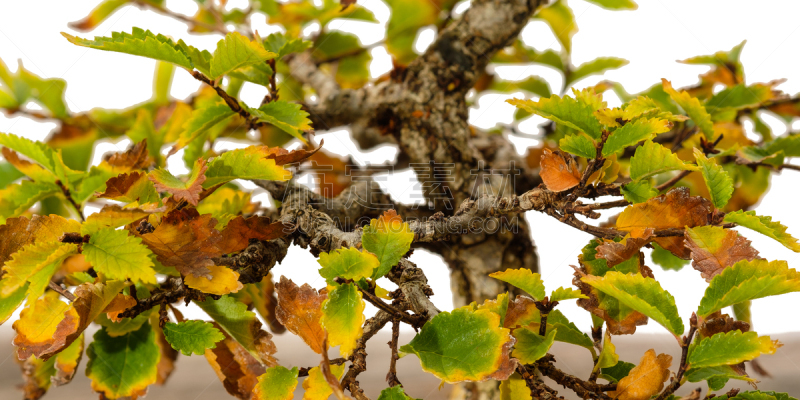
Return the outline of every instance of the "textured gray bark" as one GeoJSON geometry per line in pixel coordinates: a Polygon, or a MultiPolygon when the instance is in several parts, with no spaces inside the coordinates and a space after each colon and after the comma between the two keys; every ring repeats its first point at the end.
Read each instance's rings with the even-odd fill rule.
{"type": "MultiPolygon", "coordinates": [[[[393,141],[400,148],[400,157],[413,165],[452,165],[452,174],[444,179],[415,170],[424,190],[439,187],[453,195],[451,208],[426,192],[433,209],[443,213],[434,215],[433,219],[453,216],[458,211],[453,208],[466,200],[477,199],[483,194],[510,196],[525,193],[539,180],[525,165],[506,139],[474,131],[469,125],[466,96],[495,53],[513,42],[544,0],[475,0],[462,16],[448,25],[426,52],[404,69],[395,70],[391,79],[366,88],[341,90],[331,78],[315,68],[305,54],[290,61],[293,77],[313,87],[319,95],[318,103],[308,106],[314,126],[320,129],[349,126],[356,142],[365,147],[393,141]],[[520,169],[524,178],[516,184],[508,176],[489,174],[490,169],[506,169],[510,167],[520,169]]],[[[494,297],[511,288],[502,282],[489,278],[487,274],[508,268],[525,268],[538,271],[538,260],[528,227],[522,213],[512,213],[506,216],[516,223],[516,229],[489,233],[478,229],[476,233],[454,235],[450,241],[434,240],[419,245],[442,256],[451,271],[451,283],[455,307],[494,297]]],[[[465,385],[455,393],[462,398],[479,399],[497,398],[496,382],[465,385]]],[[[435,238],[435,230],[432,223],[427,227],[420,227],[424,237],[435,238]]],[[[356,240],[356,235],[345,235],[350,240],[356,240]]]]}

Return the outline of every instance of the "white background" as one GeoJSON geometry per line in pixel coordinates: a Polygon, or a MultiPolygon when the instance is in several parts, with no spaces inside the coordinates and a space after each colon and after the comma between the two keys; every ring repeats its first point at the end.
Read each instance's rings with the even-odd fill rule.
{"type": "MultiPolygon", "coordinates": [[[[621,82],[630,93],[636,93],[667,77],[677,87],[692,85],[708,67],[677,64],[675,60],[726,50],[747,39],[742,58],[748,83],[764,82],[779,78],[789,79],[779,87],[792,95],[800,91],[799,49],[800,45],[800,2],[788,1],[671,0],[641,0],[638,11],[611,12],[580,0],[570,0],[580,30],[573,39],[573,62],[577,65],[600,56],[616,56],[630,60],[629,65],[600,77],[591,77],[577,83],[577,87],[589,86],[604,78],[621,82]]],[[[49,1],[0,1],[0,58],[14,71],[19,58],[28,70],[45,77],[59,77],[68,81],[66,99],[71,112],[83,112],[96,107],[122,108],[150,99],[153,60],[77,47],[67,42],[58,32],[62,31],[80,36],[109,35],[111,31],[129,31],[133,25],[181,39],[195,46],[213,50],[219,35],[190,36],[184,24],[154,13],[130,7],[119,10],[90,34],[75,33],[65,24],[83,18],[96,4],[97,0],[49,1]]],[[[539,251],[542,275],[547,287],[569,286],[580,249],[588,242],[590,236],[533,211],[527,215],[539,251]]],[[[800,172],[788,171],[773,178],[771,190],[755,210],[761,215],[769,215],[789,226],[789,232],[800,237],[800,214],[796,210],[800,172]]],[[[800,293],[754,301],[753,312],[754,328],[761,333],[800,331],[800,319],[785,312],[800,301],[800,293]]],[[[662,285],[676,297],[679,310],[686,319],[696,307],[707,283],[690,266],[679,272],[662,271],[655,266],[655,273],[662,285]]],[[[380,0],[357,1],[374,12],[380,24],[346,20],[334,20],[329,27],[358,34],[364,46],[382,40],[390,9],[380,0]]],[[[441,309],[452,309],[447,268],[437,256],[417,250],[411,259],[425,270],[435,292],[434,301],[441,309]]],[[[343,131],[318,134],[317,139],[324,138],[328,150],[341,154],[352,154],[360,164],[392,162],[397,150],[387,147],[361,153],[343,131]]],[[[325,282],[315,273],[317,262],[307,251],[295,247],[273,273],[321,288],[325,282]]],[[[487,94],[470,112],[470,122],[482,128],[512,121],[513,108],[502,100],[513,96],[487,94]]],[[[799,268],[799,256],[774,241],[749,230],[739,228],[765,258],[788,260],[792,268],[799,268]]],[[[54,124],[0,116],[0,131],[43,140],[54,124]]],[[[495,71],[506,79],[517,80],[536,73],[546,78],[554,89],[561,87],[560,75],[544,66],[500,67],[495,71]]],[[[533,22],[523,32],[524,41],[539,50],[560,47],[550,30],[542,22],[533,22]]],[[[384,184],[396,199],[408,201],[414,192],[413,173],[397,173],[384,184]]],[[[198,83],[182,70],[177,70],[171,95],[181,100],[197,89],[198,83]]],[[[391,59],[382,47],[375,47],[370,68],[372,79],[391,70],[391,59]]],[[[570,303],[558,307],[585,331],[590,324],[589,314],[570,303]]],[[[255,106],[266,90],[247,83],[241,95],[244,101],[255,106]]],[[[170,9],[190,15],[197,9],[193,0],[166,0],[170,9]]],[[[102,144],[94,151],[96,163],[105,151],[125,150],[128,140],[102,144]]],[[[264,15],[253,17],[253,27],[263,36],[279,28],[267,26],[264,15]]],[[[419,52],[433,41],[435,33],[430,29],[419,35],[416,45],[419,52]]],[[[179,154],[169,160],[169,167],[175,174],[185,171],[179,154]]],[[[788,128],[768,114],[764,118],[778,135],[788,128]]],[[[532,142],[530,138],[514,137],[521,153],[532,142]]],[[[524,133],[536,133],[537,118],[523,124],[524,133]]],[[[665,333],[664,329],[652,322],[638,331],[665,333]]],[[[620,103],[611,93],[605,95],[610,107],[620,103]]],[[[242,7],[242,1],[230,1],[228,7],[242,7]]],[[[268,198],[262,193],[256,198],[266,204],[268,198]]],[[[220,149],[238,144],[222,144],[220,149]]],[[[457,8],[466,9],[466,1],[457,8]]]]}

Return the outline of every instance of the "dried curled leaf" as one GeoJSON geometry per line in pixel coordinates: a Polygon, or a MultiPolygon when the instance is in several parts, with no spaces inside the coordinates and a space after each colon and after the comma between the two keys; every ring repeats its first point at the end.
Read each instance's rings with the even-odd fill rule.
{"type": "MultiPolygon", "coordinates": [[[[641,232],[649,228],[658,229],[693,227],[706,225],[710,224],[710,213],[713,208],[708,200],[698,196],[690,196],[688,188],[680,187],[671,190],[665,194],[650,199],[646,202],[628,206],[617,219],[616,224],[618,229],[632,233],[641,232]]],[[[654,239],[661,247],[684,259],[689,259],[690,251],[684,247],[684,237],[678,236],[676,237],[662,237],[654,239]]]]}
{"type": "Polygon", "coordinates": [[[202,185],[206,178],[205,173],[208,168],[205,160],[201,158],[196,161],[192,169],[190,176],[184,181],[174,176],[166,170],[161,168],[151,171],[148,176],[153,183],[158,191],[167,192],[173,195],[175,201],[185,201],[192,205],[196,206],[200,198],[200,194],[203,189],[202,185]]]}
{"type": "Polygon", "coordinates": [[[654,232],[653,228],[647,228],[642,231],[637,231],[627,235],[619,242],[610,241],[606,240],[602,245],[597,246],[597,256],[606,260],[608,267],[613,267],[624,261],[628,260],[640,251],[641,247],[650,242],[654,232]]]}
{"type": "Polygon", "coordinates": [[[715,276],[721,273],[725,268],[729,267],[742,260],[752,260],[758,258],[759,252],[750,245],[750,241],[739,235],[737,231],[714,226],[702,226],[694,228],[688,228],[685,233],[686,247],[691,251],[692,265],[696,270],[700,271],[703,278],[708,282],[715,276]]]}
{"type": "Polygon", "coordinates": [[[228,222],[222,233],[223,238],[219,246],[220,250],[225,254],[236,252],[243,250],[248,246],[251,239],[255,239],[264,241],[278,238],[290,233],[292,227],[279,221],[273,222],[268,217],[256,216],[245,218],[241,216],[237,216],[228,222]]]}
{"type": "Polygon", "coordinates": [[[581,179],[581,173],[576,163],[571,157],[563,155],[557,151],[554,152],[545,148],[541,158],[540,169],[541,167],[540,175],[548,189],[555,192],[559,192],[567,190],[578,185],[581,179]]]}
{"type": "Polygon", "coordinates": [[[327,297],[326,292],[318,292],[307,284],[299,286],[282,275],[280,281],[275,285],[278,297],[278,302],[276,310],[276,317],[289,331],[301,337],[310,348],[317,353],[324,351],[323,344],[325,337],[325,332],[321,324],[322,306],[327,297]]]}
{"type": "Polygon", "coordinates": [[[662,390],[665,382],[669,376],[669,368],[672,362],[672,356],[665,354],[656,354],[654,350],[650,348],[644,355],[637,366],[631,370],[627,376],[619,381],[615,392],[609,392],[609,395],[620,400],[646,400],[662,390]]]}
{"type": "Polygon", "coordinates": [[[250,400],[254,389],[258,381],[258,377],[264,374],[267,369],[257,359],[240,344],[229,336],[224,330],[220,329],[225,335],[225,339],[217,343],[215,347],[205,350],[205,357],[212,367],[228,393],[239,399],[250,400]]]}

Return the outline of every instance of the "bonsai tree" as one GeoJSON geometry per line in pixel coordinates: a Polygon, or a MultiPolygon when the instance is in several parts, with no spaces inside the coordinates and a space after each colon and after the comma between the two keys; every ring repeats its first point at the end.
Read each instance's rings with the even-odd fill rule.
{"type": "MultiPolygon", "coordinates": [[[[66,44],[157,59],[152,100],[121,110],[98,109],[73,114],[64,104],[65,81],[0,66],[0,107],[4,112],[57,123],[45,142],[31,141],[12,132],[0,134],[3,160],[0,164],[0,320],[5,321],[21,307],[13,343],[25,380],[25,398],[38,400],[51,386],[68,384],[83,358],[87,375],[102,399],[137,398],[168,379],[178,356],[204,355],[231,395],[241,399],[290,399],[300,381],[308,398],[368,399],[357,379],[366,369],[366,343],[382,328],[392,329],[391,360],[368,368],[389,368],[381,399],[408,399],[395,362],[402,356],[419,358],[420,368],[447,383],[461,384],[454,397],[477,399],[559,399],[564,390],[586,399],[657,400],[689,398],[788,400],[790,395],[756,390],[757,356],[776,353],[781,344],[750,329],[750,301],[800,290],[800,274],[785,261],[764,259],[736,227],[745,227],[798,253],[800,245],[781,223],[751,210],[768,188],[771,174],[799,168],[786,160],[800,155],[800,135],[775,136],[759,116],[766,112],[790,122],[800,115],[800,99],[780,92],[774,83],[747,83],[739,58],[744,46],[682,61],[711,67],[694,86],[676,90],[667,78],[641,93],[628,94],[619,83],[604,81],[592,87],[572,88],[582,78],[626,65],[626,60],[606,56],[575,67],[570,60],[571,36],[578,30],[567,1],[476,0],[457,13],[451,0],[386,0],[392,12],[382,43],[395,62],[390,74],[369,81],[370,52],[355,36],[328,27],[335,17],[375,22],[373,14],[353,1],[253,0],[248,8],[226,11],[223,1],[199,1],[196,15],[177,14],[158,0],[105,0],[72,28],[87,31],[127,4],[185,21],[191,34],[220,34],[216,48],[201,49],[143,28],[90,39],[64,34],[66,44]],[[423,189],[424,205],[401,204],[383,192],[372,177],[380,168],[355,168],[311,140],[314,131],[345,127],[363,150],[387,144],[399,149],[394,168],[413,170],[423,189]],[[574,279],[557,288],[543,286],[525,212],[541,212],[594,237],[574,262],[574,279]],[[485,92],[526,92],[524,97],[508,101],[518,107],[515,124],[484,131],[468,124],[468,107],[485,92]],[[639,359],[621,360],[615,350],[616,335],[628,335],[647,322],[658,324],[675,338],[680,360],[648,349],[639,359]],[[416,247],[441,255],[451,272],[455,310],[440,310],[432,303],[425,273],[407,258],[416,247]],[[700,274],[709,284],[690,320],[680,318],[673,296],[658,284],[659,269],[682,269],[681,274],[700,274]],[[325,287],[301,286],[280,275],[282,260],[294,244],[312,252],[320,266],[295,266],[324,277],[325,287]],[[297,334],[320,357],[302,369],[278,364],[274,334],[297,334]],[[506,82],[490,72],[489,64],[543,64],[561,73],[563,84],[556,90],[537,76],[506,82]],[[520,157],[505,134],[533,113],[551,121],[540,132],[541,143],[520,157]],[[576,346],[594,365],[589,377],[567,374],[549,351],[555,340],[576,346]],[[519,41],[519,34],[532,18],[547,22],[559,40],[562,51],[536,51],[519,41]],[[183,101],[169,97],[172,74],[189,74],[203,86],[183,101]],[[91,164],[91,153],[101,138],[130,138],[131,146],[91,164]],[[557,307],[572,300],[591,314],[592,326],[576,326],[557,307]],[[238,95],[245,81],[265,87],[267,94],[259,104],[245,104],[238,95]],[[250,29],[250,17],[262,13],[283,32],[262,36],[250,29]],[[434,24],[438,37],[422,55],[413,50],[418,31],[434,24]],[[249,181],[269,192],[274,204],[256,204],[241,182],[249,181]],[[207,321],[186,319],[177,304],[194,302],[208,315],[207,321]],[[180,151],[188,173],[180,177],[166,168],[166,160],[180,151]],[[250,143],[247,147],[217,153],[213,144],[231,138],[250,143]],[[418,331],[409,343],[398,343],[402,323],[418,331]],[[319,183],[314,191],[292,179],[308,173],[319,183]],[[610,108],[602,95],[612,89],[624,103],[610,108]],[[730,380],[740,381],[742,388],[715,394],[730,380]],[[754,122],[757,139],[744,135],[743,122],[754,122]],[[377,314],[364,320],[365,303],[377,306],[377,314]],[[615,215],[608,223],[597,223],[601,211],[615,215]],[[320,26],[314,34],[302,35],[311,23],[320,26]],[[92,323],[101,326],[92,337],[85,331],[92,323]]],[[[635,9],[632,0],[589,0],[608,9],[635,9]]]]}

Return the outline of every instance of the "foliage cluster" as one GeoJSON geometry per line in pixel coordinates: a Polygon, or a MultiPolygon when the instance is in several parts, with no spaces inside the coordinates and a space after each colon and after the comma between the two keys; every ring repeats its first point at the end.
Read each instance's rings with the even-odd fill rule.
{"type": "MultiPolygon", "coordinates": [[[[433,307],[423,271],[407,260],[412,249],[470,231],[443,232],[441,228],[485,204],[468,198],[453,215],[436,214],[425,222],[401,205],[375,213],[366,226],[336,226],[327,214],[347,190],[343,161],[305,142],[313,131],[307,98],[322,73],[338,88],[362,89],[368,82],[369,52],[354,35],[326,28],[335,17],[375,21],[371,12],[351,1],[253,1],[247,10],[226,11],[216,1],[200,1],[196,16],[174,14],[159,0],[105,0],[74,28],[89,31],[122,6],[133,5],[180,18],[196,33],[224,33],[215,49],[203,49],[142,29],[89,39],[63,34],[73,45],[157,59],[152,100],[121,110],[95,110],[74,115],[64,104],[65,82],[36,76],[20,66],[14,74],[0,63],[0,106],[6,113],[59,122],[56,131],[43,143],[0,132],[3,160],[0,164],[0,322],[22,307],[13,344],[25,378],[25,398],[38,400],[52,385],[69,384],[86,352],[86,373],[103,399],[137,398],[168,379],[178,355],[204,355],[231,395],[243,399],[291,399],[301,377],[306,399],[367,398],[355,378],[366,369],[366,342],[388,323],[393,329],[387,386],[378,400],[408,399],[394,366],[399,357],[418,357],[422,369],[447,383],[499,381],[499,399],[559,398],[539,377],[546,376],[584,398],[633,400],[672,399],[685,382],[706,382],[710,394],[736,379],[755,388],[718,395],[719,399],[790,400],[788,394],[760,391],[744,364],[777,351],[781,343],[750,330],[750,301],[800,290],[800,274],[785,261],[765,261],[737,227],[771,238],[798,253],[800,245],[781,223],[750,210],[767,189],[772,172],[796,168],[785,159],[800,156],[800,135],[773,136],[759,113],[770,112],[789,122],[800,115],[799,101],[776,90],[776,82],[747,84],[739,58],[744,46],[683,61],[711,66],[694,87],[675,90],[667,79],[634,96],[612,81],[563,94],[582,78],[627,64],[609,56],[575,67],[570,63],[571,37],[578,29],[565,0],[539,7],[532,16],[549,24],[563,50],[538,52],[516,40],[492,57],[494,63],[538,63],[563,73],[562,95],[552,93],[549,84],[536,76],[517,82],[503,81],[482,70],[475,91],[528,92],[537,99],[514,99],[518,121],[534,113],[550,120],[540,147],[529,149],[530,170],[543,184],[516,195],[491,197],[481,219],[539,210],[595,237],[578,258],[573,285],[546,290],[539,274],[529,269],[503,269],[483,278],[507,287],[496,296],[443,312],[433,307]],[[652,263],[670,271],[690,264],[709,284],[691,320],[681,319],[673,295],[662,288],[641,251],[652,247],[652,263]],[[682,359],[648,350],[639,360],[619,360],[613,336],[633,333],[651,320],[675,337],[682,359]],[[275,281],[271,272],[292,243],[311,248],[327,287],[315,288],[281,277],[275,281]],[[322,363],[292,370],[278,364],[272,336],[287,331],[300,336],[322,363]],[[563,373],[549,351],[556,340],[585,349],[595,366],[586,379],[563,373]],[[204,85],[186,102],[169,98],[170,82],[176,69],[185,70],[204,85]],[[573,300],[592,315],[591,332],[582,330],[558,311],[557,304],[573,300]],[[125,136],[133,143],[127,151],[108,154],[91,166],[91,151],[100,140],[125,136]],[[264,13],[285,31],[264,38],[246,28],[253,13],[264,13]],[[252,180],[275,196],[277,208],[260,207],[236,181],[252,180]],[[237,98],[244,81],[265,87],[268,93],[260,105],[251,107],[237,98]],[[332,185],[318,194],[291,182],[293,174],[312,172],[332,185]],[[211,321],[186,320],[174,303],[195,302],[211,321]],[[181,150],[190,174],[175,177],[166,167],[166,159],[181,150]],[[212,144],[225,138],[248,141],[248,147],[217,153],[212,144]],[[601,210],[623,209],[606,225],[589,225],[601,210]],[[410,343],[397,343],[400,323],[419,330],[410,343]],[[304,59],[320,69],[303,76],[291,62],[304,59]],[[609,108],[601,94],[612,89],[625,103],[609,108]],[[743,120],[754,121],[758,139],[744,135],[743,120]],[[300,32],[313,22],[321,28],[312,38],[302,38],[300,32]],[[375,318],[364,319],[366,302],[380,309],[375,318]],[[399,287],[392,292],[378,284],[384,276],[399,287]],[[291,151],[282,147],[295,138],[305,145],[291,151]],[[92,323],[101,326],[91,338],[84,332],[92,323]],[[328,359],[328,350],[337,346],[341,358],[328,359]],[[606,195],[617,199],[583,203],[606,195]],[[84,217],[89,204],[100,210],[84,217]],[[315,207],[302,202],[310,198],[320,200],[315,207]],[[326,161],[334,168],[314,170],[326,161]],[[32,100],[42,111],[26,106],[32,100]]],[[[454,23],[453,1],[392,0],[385,45],[397,64],[390,81],[416,65],[412,43],[420,29],[433,24],[446,31],[454,23]]],[[[591,0],[608,9],[635,9],[631,0],[591,0]]]]}

